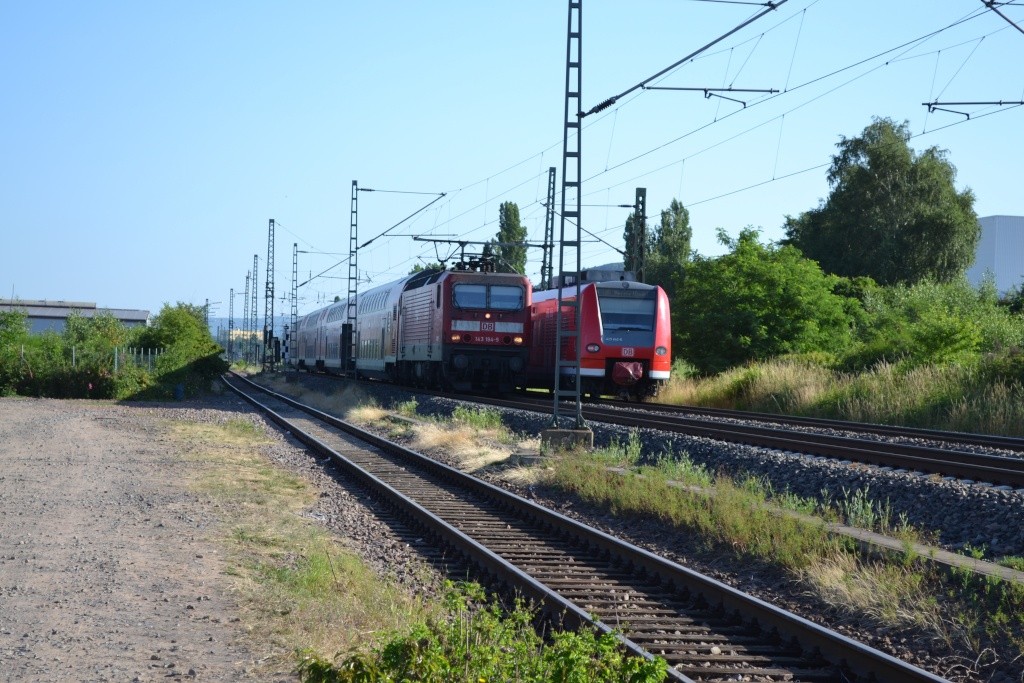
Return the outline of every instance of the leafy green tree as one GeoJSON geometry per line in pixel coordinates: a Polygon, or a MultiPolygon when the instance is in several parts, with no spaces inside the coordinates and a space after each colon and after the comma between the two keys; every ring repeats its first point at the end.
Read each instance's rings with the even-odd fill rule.
{"type": "Polygon", "coordinates": [[[27,315],[24,311],[0,311],[0,348],[5,348],[22,342],[28,336],[27,315]]]}
{"type": "MultiPolygon", "coordinates": [[[[653,237],[650,231],[646,231],[646,238],[641,245],[635,213],[631,213],[626,220],[623,237],[625,247],[624,254],[624,270],[638,272],[641,261],[646,265],[651,253],[653,242],[653,237]]],[[[650,280],[646,276],[644,280],[650,280]]]]}
{"type": "Polygon", "coordinates": [[[792,246],[771,246],[760,244],[756,230],[747,228],[734,241],[719,230],[719,241],[731,249],[730,253],[714,258],[697,255],[688,265],[686,279],[673,302],[673,325],[681,355],[704,372],[717,372],[751,360],[760,360],[783,354],[817,351],[838,352],[850,344],[854,324],[861,311],[859,301],[833,293],[841,278],[824,274],[815,262],[805,258],[792,246]]]}
{"type": "Polygon", "coordinates": [[[974,196],[969,188],[959,193],[954,186],[956,170],[946,157],[947,152],[932,146],[919,154],[909,147],[910,133],[907,123],[897,124],[886,118],[876,118],[858,137],[841,139],[827,176],[832,194],[816,208],[786,220],[786,243],[798,247],[806,256],[819,262],[825,271],[844,276],[868,276],[881,284],[912,283],[927,279],[945,283],[959,276],[972,263],[981,229],[973,208],[974,196]]]}
{"type": "Polygon", "coordinates": [[[497,272],[503,272],[524,274],[526,269],[527,251],[526,243],[527,233],[526,228],[521,225],[518,204],[511,202],[505,202],[500,205],[499,212],[499,229],[494,250],[497,272]]]}
{"type": "Polygon", "coordinates": [[[151,325],[140,337],[140,345],[152,348],[161,348],[165,351],[158,357],[156,368],[160,382],[165,386],[183,385],[187,394],[194,395],[208,388],[210,382],[226,370],[229,364],[219,356],[224,351],[213,339],[205,322],[204,307],[179,302],[176,306],[165,305],[153,320],[151,325]]]}
{"type": "Polygon", "coordinates": [[[858,342],[843,356],[842,368],[848,370],[862,370],[882,361],[899,364],[905,367],[927,364],[970,363],[981,359],[981,355],[998,356],[1024,346],[1024,319],[1000,304],[994,284],[990,280],[975,288],[962,278],[949,283],[924,282],[874,289],[865,299],[866,320],[857,333],[858,342]]]}
{"type": "Polygon", "coordinates": [[[424,265],[418,263],[413,266],[409,272],[410,276],[412,274],[429,270],[443,270],[443,266],[438,262],[435,262],[424,265]]]}
{"type": "Polygon", "coordinates": [[[674,295],[683,277],[686,264],[690,257],[692,232],[688,210],[677,200],[673,198],[668,209],[661,211],[660,223],[655,230],[652,239],[651,250],[647,262],[645,281],[649,283],[661,285],[670,296],[674,295]]]}
{"type": "Polygon", "coordinates": [[[23,364],[21,354],[21,348],[28,339],[27,315],[21,311],[0,311],[0,396],[14,394],[23,373],[23,364]]]}

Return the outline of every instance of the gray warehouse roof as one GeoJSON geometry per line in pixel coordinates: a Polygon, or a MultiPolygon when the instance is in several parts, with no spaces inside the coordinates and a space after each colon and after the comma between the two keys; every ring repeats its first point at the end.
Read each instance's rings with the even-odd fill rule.
{"type": "Polygon", "coordinates": [[[139,326],[148,324],[149,310],[100,308],[93,302],[5,299],[0,299],[0,312],[17,311],[25,312],[31,333],[38,333],[48,330],[60,332],[64,329],[66,319],[73,311],[84,317],[92,317],[99,314],[110,314],[127,326],[139,326]]]}

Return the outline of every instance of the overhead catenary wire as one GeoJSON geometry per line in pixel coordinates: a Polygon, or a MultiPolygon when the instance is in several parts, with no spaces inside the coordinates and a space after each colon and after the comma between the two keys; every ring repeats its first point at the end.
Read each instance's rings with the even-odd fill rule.
{"type": "Polygon", "coordinates": [[[442,191],[432,200],[425,205],[408,216],[399,221],[381,233],[360,245],[356,249],[360,249],[364,248],[376,240],[386,235],[391,231],[417,215],[447,195],[442,191]]]}
{"type": "MultiPolygon", "coordinates": [[[[911,47],[954,27],[983,15],[986,10],[980,9],[970,13],[965,17],[942,28],[930,32],[906,42],[804,82],[782,93],[770,96],[751,105],[752,108],[781,96],[834,76],[898,50],[911,47]]],[[[713,121],[708,122],[683,134],[612,166],[605,171],[596,173],[584,180],[588,182],[606,173],[633,162],[678,142],[719,122],[736,115],[743,110],[738,110],[713,121]]],[[[790,113],[854,81],[890,63],[886,62],[815,97],[785,112],[790,113]]],[[[776,116],[767,121],[747,129],[740,134],[744,134],[774,120],[776,116]]],[[[719,145],[715,144],[687,157],[688,159],[719,145]]],[[[725,140],[727,141],[739,136],[735,135],[725,140]]]]}
{"type": "MultiPolygon", "coordinates": [[[[682,170],[684,166],[685,162],[687,158],[692,158],[693,155],[689,155],[686,157],[673,161],[670,165],[678,163],[680,166],[680,183],[682,178],[682,170]]],[[[441,222],[440,224],[449,223],[454,223],[457,218],[464,215],[468,212],[463,212],[465,213],[460,213],[446,220],[441,222]]],[[[494,221],[486,221],[481,225],[473,229],[469,232],[480,230],[494,223],[494,221]]],[[[484,207],[495,198],[499,196],[498,194],[491,196],[489,192],[487,198],[483,203],[484,207]]],[[[539,173],[526,182],[533,182],[535,179],[542,180],[542,175],[543,174],[539,173]]],[[[790,60],[790,64],[789,65],[790,69],[790,73],[787,73],[787,85],[788,83],[789,76],[792,72],[792,68],[795,58],[790,60]]],[[[518,163],[513,165],[506,168],[503,172],[514,169],[523,162],[518,163]]],[[[492,175],[478,182],[482,183],[490,180],[488,179],[492,179],[496,176],[492,175]]],[[[746,3],[748,4],[755,5],[764,6],[764,3],[746,3]]],[[[594,116],[592,119],[601,120],[603,117],[594,116]]],[[[702,149],[700,153],[702,153],[711,148],[709,147],[702,149]]],[[[979,8],[980,12],[984,14],[986,10],[982,8],[979,8]]],[[[784,175],[777,178],[780,180],[789,176],[784,175]]],[[[776,157],[778,160],[779,150],[777,147],[776,152],[776,157]]],[[[436,212],[435,213],[438,217],[445,215],[440,213],[436,212]]],[[[781,138],[781,123],[782,119],[780,117],[780,140],[781,138]]],[[[625,165],[625,163],[621,164],[617,164],[614,168],[625,165]]],[[[452,206],[451,202],[451,198],[449,197],[448,206],[452,206]]],[[[531,154],[529,158],[533,158],[537,154],[531,154]]],[[[773,121],[778,117],[774,117],[770,120],[773,121]]],[[[966,21],[971,17],[969,17],[961,21],[966,21]]],[[[841,72],[843,70],[837,70],[835,73],[841,72]]],[[[803,12],[801,12],[801,20],[803,17],[803,12]]],[[[801,87],[807,83],[796,86],[801,87]]],[[[635,156],[630,162],[636,160],[635,156]]],[[[519,184],[514,187],[518,187],[524,183],[519,184]]],[[[624,102],[621,100],[619,101],[621,107],[622,102],[624,102]]],[[[608,187],[614,187],[617,185],[611,185],[608,187]]],[[[453,191],[453,195],[459,191],[453,191]]],[[[606,112],[609,114],[613,114],[613,112],[606,112]]],[[[744,4],[738,2],[734,4],[744,4]]],[[[796,51],[794,47],[794,56],[796,51]]],[[[541,158],[543,159],[543,154],[541,154],[541,158]]],[[[998,3],[1001,5],[1006,3],[998,3]]],[[[544,161],[541,161],[542,166],[544,161]]],[[[949,26],[955,25],[954,23],[949,26]]],[[[602,119],[606,121],[608,119],[602,119]]],[[[471,185],[465,187],[471,187],[471,185]]],[[[477,205],[477,209],[480,205],[477,205]]],[[[847,68],[852,68],[850,67],[844,67],[847,68]]],[[[457,207],[457,204],[454,205],[457,207]]],[[[777,161],[776,164],[777,167],[777,161]]],[[[801,25],[802,27],[802,22],[801,25]]],[[[833,91],[828,91],[831,92],[833,91]]],[[[755,186],[750,186],[753,187],[755,186]]]]}
{"type": "Polygon", "coordinates": [[[994,0],[981,0],[984,5],[989,9],[1005,20],[1008,23],[1019,31],[1024,35],[1024,29],[1023,29],[1004,14],[996,7],[999,5],[1006,5],[1012,3],[999,3],[994,0]]]}
{"type": "Polygon", "coordinates": [[[672,71],[680,65],[693,58],[751,24],[788,1],[789,0],[778,0],[774,2],[770,1],[762,4],[768,8],[755,15],[709,43],[674,63],[617,95],[607,99],[584,113],[580,112],[580,118],[599,112],[613,105],[622,97],[642,88],[648,83],[672,71]]]}

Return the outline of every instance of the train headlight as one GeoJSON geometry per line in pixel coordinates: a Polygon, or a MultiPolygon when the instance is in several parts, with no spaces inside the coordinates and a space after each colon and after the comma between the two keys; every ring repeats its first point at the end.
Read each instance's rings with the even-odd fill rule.
{"type": "Polygon", "coordinates": [[[512,342],[517,345],[522,345],[525,339],[521,336],[514,336],[512,342]]]}
{"type": "Polygon", "coordinates": [[[663,356],[667,354],[667,348],[663,346],[658,346],[655,350],[656,355],[661,356],[663,356]]]}
{"type": "Polygon", "coordinates": [[[600,345],[591,343],[586,346],[586,350],[591,353],[596,353],[600,351],[600,345]]]}
{"type": "Polygon", "coordinates": [[[457,334],[452,334],[451,337],[451,342],[456,343],[460,341],[461,337],[461,335],[457,334]]]}

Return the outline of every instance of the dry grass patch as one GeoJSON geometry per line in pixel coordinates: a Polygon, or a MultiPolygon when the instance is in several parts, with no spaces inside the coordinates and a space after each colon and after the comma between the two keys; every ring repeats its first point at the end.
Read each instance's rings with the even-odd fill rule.
{"type": "Polygon", "coordinates": [[[372,403],[367,404],[352,408],[344,416],[345,421],[355,424],[368,425],[372,425],[382,422],[388,418],[391,413],[377,405],[372,403]]]}
{"type": "Polygon", "coordinates": [[[919,570],[892,563],[866,562],[851,554],[831,554],[818,560],[799,571],[800,580],[811,588],[814,593],[841,612],[853,615],[868,615],[878,623],[897,628],[917,628],[947,640],[946,624],[940,606],[935,597],[936,589],[919,570]]]}
{"type": "Polygon", "coordinates": [[[175,423],[170,430],[177,439],[190,444],[190,458],[201,466],[190,486],[215,506],[219,521],[213,534],[227,548],[228,574],[232,576],[254,652],[264,652],[267,663],[276,667],[293,665],[296,652],[307,647],[331,653],[372,644],[373,635],[383,630],[404,628],[421,620],[428,610],[416,600],[379,577],[332,536],[301,515],[320,495],[305,481],[280,468],[262,453],[262,447],[272,441],[257,426],[240,419],[221,425],[175,423]]]}
{"type": "Polygon", "coordinates": [[[502,470],[497,474],[501,480],[513,485],[524,486],[529,486],[538,484],[542,482],[545,475],[542,467],[538,466],[514,466],[502,470]]]}
{"type": "Polygon", "coordinates": [[[475,471],[508,459],[511,454],[511,449],[495,442],[485,434],[469,426],[447,423],[428,422],[413,427],[412,448],[423,451],[440,451],[457,460],[461,468],[470,471],[475,471]]]}

